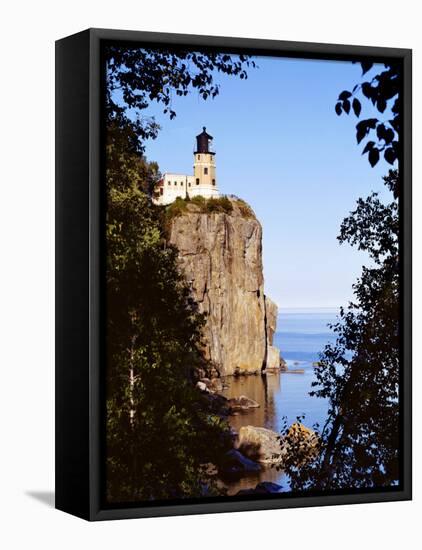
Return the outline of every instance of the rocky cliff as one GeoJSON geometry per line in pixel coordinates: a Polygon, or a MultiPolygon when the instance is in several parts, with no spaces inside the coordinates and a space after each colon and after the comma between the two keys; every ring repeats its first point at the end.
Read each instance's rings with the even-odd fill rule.
{"type": "Polygon", "coordinates": [[[267,347],[266,350],[267,354],[266,359],[266,369],[278,369],[280,365],[280,350],[273,345],[273,337],[276,330],[278,309],[276,304],[267,296],[265,296],[264,306],[265,304],[266,328],[267,347]]]}
{"type": "Polygon", "coordinates": [[[265,296],[262,259],[262,227],[248,206],[241,201],[231,200],[228,208],[213,211],[192,201],[184,204],[183,209],[173,216],[169,224],[169,241],[178,248],[181,266],[201,311],[207,314],[204,336],[207,357],[211,360],[222,376],[240,373],[256,373],[268,368],[278,368],[280,362],[278,349],[273,346],[273,335],[276,328],[277,306],[265,296]]]}

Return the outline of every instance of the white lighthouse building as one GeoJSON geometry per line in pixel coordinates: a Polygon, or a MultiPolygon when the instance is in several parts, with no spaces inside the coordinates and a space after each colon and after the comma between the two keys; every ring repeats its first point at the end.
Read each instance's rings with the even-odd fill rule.
{"type": "Polygon", "coordinates": [[[153,200],[154,204],[164,205],[172,203],[177,197],[184,198],[200,195],[206,198],[215,198],[219,197],[216,176],[215,153],[212,146],[213,137],[206,132],[206,128],[204,126],[202,132],[196,138],[196,147],[194,153],[193,175],[188,175],[166,172],[156,186],[154,191],[153,200]]]}

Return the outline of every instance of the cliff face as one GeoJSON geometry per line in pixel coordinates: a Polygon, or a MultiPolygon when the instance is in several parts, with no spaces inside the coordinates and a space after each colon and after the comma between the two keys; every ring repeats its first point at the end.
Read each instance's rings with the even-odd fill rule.
{"type": "Polygon", "coordinates": [[[279,351],[272,346],[277,316],[277,306],[264,295],[262,256],[262,229],[258,220],[237,201],[232,201],[233,209],[230,213],[222,211],[205,213],[195,203],[187,203],[186,209],[171,220],[169,241],[178,248],[181,266],[201,311],[208,314],[203,336],[206,342],[206,354],[222,375],[259,372],[265,368],[273,368],[279,366],[279,351]]]}
{"type": "Polygon", "coordinates": [[[273,345],[273,337],[276,330],[278,309],[276,304],[267,296],[265,296],[265,303],[266,325],[267,348],[266,367],[268,369],[278,369],[280,365],[280,350],[273,345]]]}

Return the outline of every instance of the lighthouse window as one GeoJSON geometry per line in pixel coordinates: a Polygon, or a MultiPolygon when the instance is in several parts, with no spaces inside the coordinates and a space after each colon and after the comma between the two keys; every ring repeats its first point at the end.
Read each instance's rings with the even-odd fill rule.
{"type": "Polygon", "coordinates": [[[197,159],[200,160],[200,155],[199,156],[198,154],[197,159]]]}
{"type": "Polygon", "coordinates": [[[178,182],[174,181],[174,185],[177,185],[177,183],[178,182]]]}
{"type": "Polygon", "coordinates": [[[191,187],[191,182],[190,183],[189,181],[188,186],[191,187]]]}
{"type": "Polygon", "coordinates": [[[199,185],[199,178],[196,178],[196,185],[199,185]]]}
{"type": "Polygon", "coordinates": [[[180,185],[183,186],[183,182],[180,182],[180,185]]]}
{"type": "Polygon", "coordinates": [[[204,174],[207,175],[208,173],[208,167],[204,167],[204,174]]]}
{"type": "Polygon", "coordinates": [[[215,179],[213,179],[212,182],[213,185],[215,185],[215,179]]]}
{"type": "Polygon", "coordinates": [[[171,185],[171,181],[168,181],[168,185],[171,185]]]}

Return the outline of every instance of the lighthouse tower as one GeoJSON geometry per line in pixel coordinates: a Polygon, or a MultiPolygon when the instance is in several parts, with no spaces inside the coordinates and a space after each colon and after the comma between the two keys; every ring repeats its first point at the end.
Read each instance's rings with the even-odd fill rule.
{"type": "Polygon", "coordinates": [[[192,185],[190,192],[191,196],[201,195],[206,198],[217,197],[219,196],[217,185],[216,176],[215,153],[212,146],[213,137],[206,132],[206,127],[203,127],[203,131],[196,137],[196,148],[194,152],[194,173],[192,185]]]}

